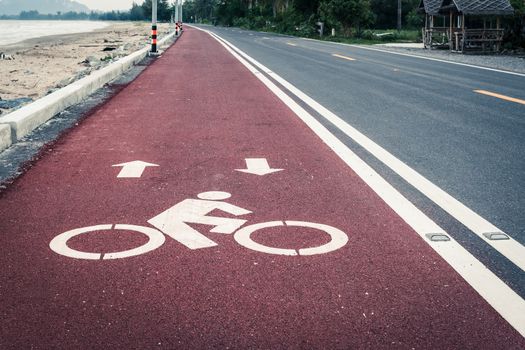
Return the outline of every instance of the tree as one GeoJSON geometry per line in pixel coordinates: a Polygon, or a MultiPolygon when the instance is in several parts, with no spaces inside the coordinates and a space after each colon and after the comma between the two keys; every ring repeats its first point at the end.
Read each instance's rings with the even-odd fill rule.
{"type": "MultiPolygon", "coordinates": [[[[397,1],[387,0],[371,0],[371,9],[374,14],[376,27],[384,29],[391,29],[397,27],[397,1]]],[[[407,15],[404,16],[403,23],[413,23],[418,21],[414,17],[414,11],[418,6],[421,0],[402,0],[402,13],[407,15]]]]}
{"type": "Polygon", "coordinates": [[[350,36],[352,33],[352,28],[356,29],[359,34],[362,26],[370,24],[373,20],[373,15],[370,6],[369,0],[326,0],[321,2],[319,10],[321,17],[333,22],[334,20],[340,23],[345,34],[350,36]]]}
{"type": "Polygon", "coordinates": [[[157,7],[157,16],[159,21],[170,21],[172,12],[171,13],[171,8],[168,2],[168,0],[158,0],[157,7]]]}
{"type": "Polygon", "coordinates": [[[192,0],[187,0],[184,2],[183,21],[184,22],[195,22],[195,2],[192,0]]]}
{"type": "Polygon", "coordinates": [[[129,13],[130,19],[130,20],[135,21],[140,21],[145,19],[145,15],[144,12],[143,7],[134,2],[133,1],[132,7],[130,10],[130,15],[129,13]]]}
{"type": "Polygon", "coordinates": [[[307,16],[309,16],[316,13],[319,7],[319,0],[294,0],[293,2],[293,6],[299,13],[303,13],[307,16]]]}
{"type": "Polygon", "coordinates": [[[503,23],[508,29],[505,34],[504,40],[507,44],[506,47],[520,47],[525,48],[525,0],[510,0],[511,5],[514,9],[514,16],[510,16],[504,19],[503,23]]]}
{"type": "Polygon", "coordinates": [[[146,20],[151,21],[152,17],[152,1],[150,0],[144,0],[141,6],[143,10],[144,16],[146,20]]]}
{"type": "MultiPolygon", "coordinates": [[[[169,4],[167,0],[157,0],[157,19],[160,21],[168,21],[171,19],[172,9],[169,4]]],[[[144,14],[144,19],[151,21],[152,17],[152,0],[144,0],[141,6],[144,14]]]]}
{"type": "MultiPolygon", "coordinates": [[[[231,26],[233,23],[234,19],[239,18],[246,17],[247,13],[247,7],[243,4],[241,0],[223,0],[218,6],[216,13],[220,24],[231,26]]],[[[197,3],[195,9],[196,15],[199,19],[203,18],[202,13],[201,7],[197,7],[197,3]]]]}
{"type": "MultiPolygon", "coordinates": [[[[199,19],[205,19],[211,21],[214,16],[214,9],[215,9],[217,5],[215,1],[213,0],[194,0],[193,3],[195,14],[199,19]]],[[[236,0],[236,2],[241,3],[241,1],[240,0],[236,0]]]]}
{"type": "Polygon", "coordinates": [[[19,15],[19,19],[23,20],[38,19],[38,18],[40,15],[38,11],[32,10],[30,11],[22,11],[19,15]]]}

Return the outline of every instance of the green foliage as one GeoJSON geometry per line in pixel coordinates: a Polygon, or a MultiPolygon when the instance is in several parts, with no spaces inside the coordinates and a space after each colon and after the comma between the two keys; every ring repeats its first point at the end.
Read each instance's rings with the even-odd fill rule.
{"type": "Polygon", "coordinates": [[[369,30],[365,30],[362,32],[360,37],[363,39],[368,40],[374,40],[375,38],[374,33],[373,31],[368,29],[369,30]]]}
{"type": "Polygon", "coordinates": [[[293,3],[293,7],[300,13],[308,15],[317,13],[317,12],[319,8],[320,0],[295,0],[293,3]]]}
{"type": "MultiPolygon", "coordinates": [[[[213,16],[213,14],[218,3],[214,0],[193,0],[194,12],[196,17],[202,20],[212,20],[213,16]]],[[[185,3],[184,7],[187,4],[185,3]]]]}
{"type": "Polygon", "coordinates": [[[510,2],[513,7],[515,11],[514,16],[504,18],[502,24],[507,29],[504,36],[503,43],[504,41],[503,48],[507,50],[519,48],[525,49],[525,1],[521,0],[510,0],[510,2]]]}
{"type": "Polygon", "coordinates": [[[412,28],[413,29],[418,28],[422,28],[424,24],[424,20],[423,16],[417,13],[417,9],[412,9],[406,16],[406,24],[408,28],[412,28]]]}
{"type": "Polygon", "coordinates": [[[223,0],[218,6],[216,11],[218,22],[218,24],[229,26],[233,25],[234,19],[238,18],[242,18],[246,17],[247,13],[247,9],[241,1],[242,0],[223,0]]]}
{"type": "Polygon", "coordinates": [[[372,23],[373,19],[373,12],[372,14],[369,0],[325,0],[320,3],[319,11],[322,18],[327,22],[332,23],[337,22],[341,24],[343,30],[346,35],[351,35],[352,28],[356,28],[357,32],[360,33],[361,27],[372,23]]]}
{"type": "Polygon", "coordinates": [[[233,26],[245,29],[251,29],[251,23],[248,17],[240,17],[238,18],[234,18],[232,21],[233,26]]]}
{"type": "Polygon", "coordinates": [[[33,20],[129,20],[128,12],[109,12],[101,14],[93,12],[88,14],[83,12],[79,13],[70,11],[63,13],[59,11],[55,14],[41,14],[37,11],[22,11],[18,16],[14,16],[4,17],[0,18],[10,19],[33,20]]]}
{"type": "Polygon", "coordinates": [[[191,0],[185,0],[183,8],[184,8],[183,13],[183,22],[190,23],[194,23],[195,21],[195,1],[191,0]]]}
{"type": "Polygon", "coordinates": [[[143,7],[138,5],[135,2],[134,4],[133,2],[132,7],[130,10],[130,20],[135,21],[143,20],[145,18],[144,11],[143,7]]]}
{"type": "Polygon", "coordinates": [[[261,29],[266,27],[267,23],[267,18],[263,16],[254,15],[249,17],[250,19],[250,29],[261,29]]]}
{"type": "Polygon", "coordinates": [[[289,34],[296,34],[300,31],[304,33],[305,32],[309,32],[307,24],[304,17],[298,12],[294,8],[290,8],[279,14],[278,13],[274,20],[275,29],[277,32],[289,34]]]}
{"type": "Polygon", "coordinates": [[[523,17],[525,14],[525,1],[521,0],[510,0],[510,2],[515,11],[515,16],[519,17],[523,17]]]}
{"type": "MultiPolygon", "coordinates": [[[[168,2],[168,0],[157,0],[157,17],[158,21],[169,21],[173,12],[171,7],[168,2]]],[[[143,13],[143,17],[141,20],[151,21],[152,17],[152,0],[144,0],[141,6],[143,13]]],[[[138,15],[138,9],[137,12],[138,15]]]]}
{"type": "Polygon", "coordinates": [[[38,11],[22,11],[19,16],[19,19],[23,20],[34,19],[38,18],[40,15],[38,11]]]}
{"type": "MultiPolygon", "coordinates": [[[[371,8],[374,14],[375,20],[375,27],[380,29],[391,28],[396,28],[397,24],[397,0],[371,0],[371,8]]],[[[403,20],[402,18],[403,26],[412,22],[414,25],[414,14],[412,11],[416,10],[421,0],[401,0],[403,20]]]]}
{"type": "MultiPolygon", "coordinates": [[[[367,29],[375,18],[378,28],[388,22],[379,15],[371,12],[374,6],[381,7],[380,14],[393,10],[393,16],[388,12],[389,21],[394,24],[388,28],[395,27],[395,7],[396,1],[390,0],[185,0],[184,5],[183,17],[184,22],[193,22],[219,24],[229,26],[235,26],[247,29],[270,31],[305,37],[318,37],[316,22],[321,21],[325,23],[325,38],[333,40],[345,40],[345,36],[359,42],[376,42],[398,40],[409,40],[403,33],[396,33],[390,36],[376,37],[377,32],[367,29]],[[328,37],[333,27],[342,36],[335,38],[328,37]]],[[[24,19],[73,19],[112,20],[151,21],[152,0],[143,0],[133,3],[129,11],[113,11],[102,13],[79,14],[73,12],[43,15],[35,11],[22,12],[18,18],[24,19]]],[[[174,11],[173,6],[169,5],[169,0],[158,0],[158,13],[157,17],[159,21],[169,21],[174,11]]],[[[417,28],[423,19],[413,10],[406,15],[406,23],[417,28]]],[[[403,0],[404,8],[413,4],[418,5],[418,0],[403,0]]],[[[413,32],[410,40],[416,40],[417,35],[413,32]]]]}

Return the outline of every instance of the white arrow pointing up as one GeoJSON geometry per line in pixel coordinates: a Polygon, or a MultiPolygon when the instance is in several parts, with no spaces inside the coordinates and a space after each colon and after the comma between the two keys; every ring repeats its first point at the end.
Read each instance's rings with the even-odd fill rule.
{"type": "Polygon", "coordinates": [[[284,170],[285,169],[271,169],[266,158],[245,158],[247,169],[234,169],[238,171],[261,176],[272,173],[277,172],[284,170]]]}
{"type": "Polygon", "coordinates": [[[117,178],[140,178],[146,167],[153,166],[160,166],[158,165],[137,160],[130,162],[112,165],[112,167],[123,167],[117,176],[117,178]]]}

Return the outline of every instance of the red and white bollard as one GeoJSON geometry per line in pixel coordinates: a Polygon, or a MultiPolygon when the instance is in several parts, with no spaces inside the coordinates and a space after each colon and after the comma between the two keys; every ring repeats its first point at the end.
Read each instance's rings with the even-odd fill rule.
{"type": "Polygon", "coordinates": [[[158,54],[157,47],[157,0],[152,0],[152,27],[151,44],[151,48],[150,55],[156,55],[158,54]]]}

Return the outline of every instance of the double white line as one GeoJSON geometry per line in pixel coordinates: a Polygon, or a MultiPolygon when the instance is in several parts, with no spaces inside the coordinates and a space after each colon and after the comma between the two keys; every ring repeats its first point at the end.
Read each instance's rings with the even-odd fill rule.
{"type": "Polygon", "coordinates": [[[525,301],[470,253],[377,173],[354,153],[309,113],[264,75],[261,72],[269,76],[364,148],[472,231],[523,270],[525,270],[525,250],[523,246],[418,173],[327,109],[266,67],[214,33],[196,27],[212,36],[249,70],[301,119],[409,225],[505,319],[525,338],[525,301]]]}

